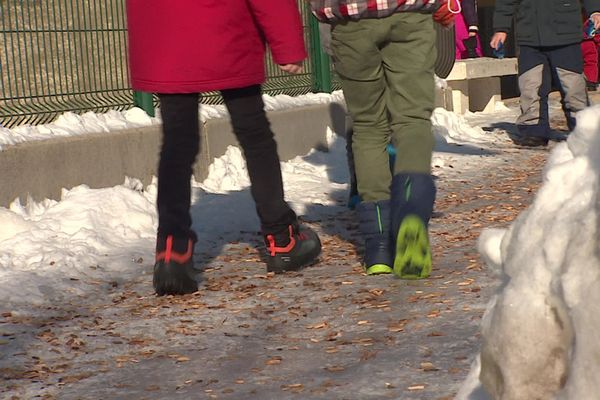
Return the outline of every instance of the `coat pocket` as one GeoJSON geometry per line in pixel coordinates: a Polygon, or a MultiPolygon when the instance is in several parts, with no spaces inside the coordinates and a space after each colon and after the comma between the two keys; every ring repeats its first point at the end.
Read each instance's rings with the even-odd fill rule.
{"type": "Polygon", "coordinates": [[[553,21],[556,34],[572,34],[582,30],[581,23],[581,8],[578,0],[553,0],[553,21]]]}

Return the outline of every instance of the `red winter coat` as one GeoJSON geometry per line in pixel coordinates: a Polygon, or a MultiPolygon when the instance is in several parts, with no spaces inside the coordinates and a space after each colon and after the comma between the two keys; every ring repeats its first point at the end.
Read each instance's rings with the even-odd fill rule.
{"type": "Polygon", "coordinates": [[[244,87],[263,83],[265,78],[264,54],[266,41],[271,49],[275,63],[286,64],[302,61],[306,58],[301,20],[296,0],[127,0],[127,8],[131,81],[133,89],[147,92],[170,93],[190,93],[244,87]]]}

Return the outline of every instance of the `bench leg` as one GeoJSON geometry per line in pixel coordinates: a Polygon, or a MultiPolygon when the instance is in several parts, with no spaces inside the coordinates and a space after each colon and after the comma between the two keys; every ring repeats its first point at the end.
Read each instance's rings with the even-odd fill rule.
{"type": "Polygon", "coordinates": [[[496,103],[501,100],[501,90],[500,77],[489,77],[483,78],[473,79],[469,81],[469,88],[468,92],[469,96],[469,110],[473,112],[478,112],[491,113],[495,111],[496,103]]]}
{"type": "Polygon", "coordinates": [[[501,92],[500,77],[487,77],[474,79],[455,81],[449,81],[448,84],[452,90],[453,111],[458,114],[463,114],[468,111],[475,112],[480,112],[491,113],[495,111],[496,103],[501,100],[501,92]]]}
{"type": "Polygon", "coordinates": [[[440,107],[453,112],[453,105],[452,92],[451,88],[444,88],[436,87],[435,96],[435,106],[436,108],[440,107]]]}
{"type": "Polygon", "coordinates": [[[448,81],[448,84],[452,91],[452,109],[455,113],[459,114],[463,114],[470,109],[469,104],[469,82],[466,80],[462,80],[458,81],[448,81]]]}

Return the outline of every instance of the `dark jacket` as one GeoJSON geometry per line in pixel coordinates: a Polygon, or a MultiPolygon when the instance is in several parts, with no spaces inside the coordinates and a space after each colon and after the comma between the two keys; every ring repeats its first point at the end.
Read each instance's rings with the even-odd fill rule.
{"type": "MultiPolygon", "coordinates": [[[[508,32],[511,27],[511,23],[514,15],[516,24],[515,29],[517,44],[521,45],[541,47],[566,45],[581,42],[582,38],[581,5],[579,0],[496,0],[494,19],[494,32],[508,32]]],[[[583,0],[584,6],[589,13],[600,11],[600,0],[583,0]]]]}
{"type": "Polygon", "coordinates": [[[471,30],[471,27],[477,28],[478,26],[477,4],[476,0],[462,0],[461,2],[462,14],[468,29],[471,30]]]}

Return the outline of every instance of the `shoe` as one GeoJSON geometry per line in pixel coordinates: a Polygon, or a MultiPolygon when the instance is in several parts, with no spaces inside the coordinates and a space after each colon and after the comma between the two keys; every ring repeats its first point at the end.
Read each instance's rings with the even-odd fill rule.
{"type": "Polygon", "coordinates": [[[548,140],[551,141],[560,142],[565,141],[568,139],[570,132],[560,131],[551,131],[548,135],[548,140]]]}
{"type": "Polygon", "coordinates": [[[193,253],[195,238],[176,238],[171,235],[157,238],[156,261],[154,266],[153,285],[157,295],[180,295],[193,293],[197,291],[200,280],[201,272],[194,267],[193,253]]]}
{"type": "Polygon", "coordinates": [[[390,200],[385,200],[376,202],[363,202],[358,205],[356,209],[359,217],[359,227],[365,242],[364,265],[367,275],[392,274],[393,257],[392,244],[390,233],[390,200]]]}
{"type": "Polygon", "coordinates": [[[586,87],[588,91],[597,91],[598,85],[597,83],[588,81],[586,79],[586,87]]]}
{"type": "Polygon", "coordinates": [[[548,145],[549,139],[547,138],[536,136],[530,136],[510,135],[510,138],[514,144],[524,147],[544,147],[548,145]]]}
{"type": "Polygon", "coordinates": [[[288,271],[295,271],[312,263],[319,255],[321,251],[321,243],[317,234],[310,228],[295,223],[287,227],[284,231],[277,233],[264,235],[267,255],[266,259],[268,272],[281,273],[288,271]]]}
{"type": "Polygon", "coordinates": [[[428,230],[428,224],[432,214],[436,191],[435,185],[430,174],[414,173],[402,173],[393,177],[391,191],[391,231],[394,242],[394,254],[393,273],[398,277],[404,279],[421,279],[426,278],[430,275],[432,268],[432,258],[428,230]]]}
{"type": "Polygon", "coordinates": [[[471,36],[463,40],[463,43],[467,51],[467,58],[478,58],[477,51],[476,53],[477,41],[477,37],[475,36],[471,36]]]}

